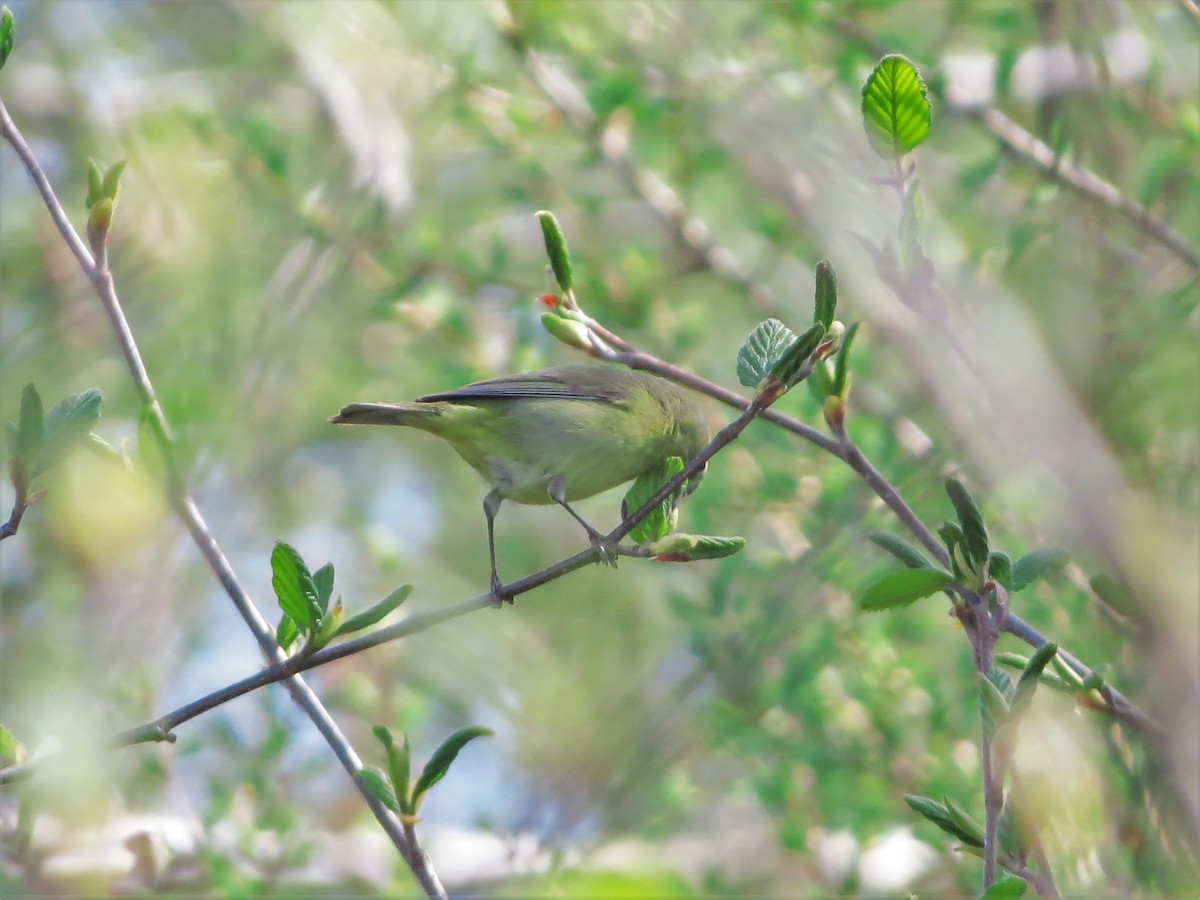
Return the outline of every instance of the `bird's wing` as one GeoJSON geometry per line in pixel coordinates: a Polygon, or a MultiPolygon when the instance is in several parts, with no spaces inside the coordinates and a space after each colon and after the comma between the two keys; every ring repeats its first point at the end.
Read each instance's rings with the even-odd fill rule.
{"type": "Polygon", "coordinates": [[[418,397],[418,402],[446,401],[451,402],[532,398],[541,399],[560,399],[603,402],[613,402],[622,398],[623,392],[602,385],[592,378],[566,377],[556,370],[545,370],[496,378],[468,385],[451,391],[418,397]]]}

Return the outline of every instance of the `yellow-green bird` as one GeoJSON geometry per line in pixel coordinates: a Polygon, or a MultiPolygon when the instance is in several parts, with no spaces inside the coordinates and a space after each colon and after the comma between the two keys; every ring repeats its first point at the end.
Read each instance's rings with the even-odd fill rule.
{"type": "MultiPolygon", "coordinates": [[[[506,598],[497,572],[494,542],[494,520],[504,498],[523,504],[560,504],[587,530],[590,540],[608,556],[602,537],[569,506],[570,501],[586,498],[649,473],[673,455],[688,463],[708,443],[708,430],[690,396],[676,385],[652,375],[598,364],[573,364],[477,382],[451,391],[420,397],[412,403],[351,403],[330,419],[335,424],[408,426],[440,436],[493,487],[483,502],[488,531],[492,594],[497,603],[506,598]]],[[[688,494],[699,484],[700,472],[684,489],[688,494]]]]}

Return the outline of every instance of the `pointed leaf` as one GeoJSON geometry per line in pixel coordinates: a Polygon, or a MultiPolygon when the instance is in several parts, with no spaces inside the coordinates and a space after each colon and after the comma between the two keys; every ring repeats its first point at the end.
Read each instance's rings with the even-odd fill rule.
{"type": "Polygon", "coordinates": [[[737,373],[739,381],[745,387],[756,388],[769,373],[782,354],[795,343],[797,335],[779,320],[771,318],[759,323],[747,338],[737,355],[737,373]]]}
{"type": "Polygon", "coordinates": [[[35,458],[43,443],[44,425],[44,414],[42,401],[35,385],[31,382],[25,386],[21,395],[14,451],[15,456],[27,464],[35,458]]]}
{"type": "Polygon", "coordinates": [[[945,806],[928,797],[906,794],[904,798],[907,805],[919,814],[936,825],[948,834],[970,846],[981,847],[983,842],[975,835],[958,827],[945,806]]]}
{"type": "Polygon", "coordinates": [[[846,396],[849,377],[849,361],[850,349],[857,334],[860,323],[855,321],[847,330],[842,339],[834,360],[833,386],[832,393],[842,397],[846,396]]]}
{"type": "Polygon", "coordinates": [[[909,152],[925,140],[931,128],[931,106],[925,85],[913,63],[900,54],[890,54],[882,58],[868,77],[863,87],[861,107],[866,131],[874,149],[884,158],[897,158],[909,152]]]}
{"type": "Polygon", "coordinates": [[[320,626],[321,612],[315,584],[308,568],[296,550],[286,543],[277,542],[271,557],[272,582],[280,607],[303,633],[320,626]]]}
{"type": "Polygon", "coordinates": [[[479,737],[491,736],[495,733],[490,729],[476,726],[462,729],[449,737],[440,745],[422,771],[416,782],[412,794],[412,811],[419,809],[426,793],[442,779],[458,754],[467,743],[479,737]]]}
{"type": "Polygon", "coordinates": [[[588,327],[583,323],[571,318],[562,316],[554,312],[546,312],[541,314],[540,320],[547,332],[556,339],[568,346],[577,349],[589,351],[593,348],[588,327]]]}
{"type": "Polygon", "coordinates": [[[0,766],[6,766],[11,764],[23,762],[27,756],[25,749],[21,743],[11,733],[5,726],[0,725],[0,766]]]}
{"type": "Polygon", "coordinates": [[[744,547],[746,542],[744,538],[735,536],[694,535],[682,533],[675,533],[654,541],[647,547],[654,559],[661,562],[688,562],[723,558],[736,554],[744,547]]]}
{"type": "Polygon", "coordinates": [[[103,198],[103,186],[104,172],[97,160],[89,158],[87,165],[87,175],[88,189],[85,201],[86,208],[90,210],[97,202],[103,198]]]}
{"type": "Polygon", "coordinates": [[[996,730],[1008,721],[1010,712],[1009,705],[1002,690],[986,675],[979,673],[977,679],[979,685],[981,704],[981,711],[986,732],[990,735],[994,734],[996,730]]]}
{"type": "Polygon", "coordinates": [[[11,10],[6,6],[0,10],[0,70],[4,66],[14,46],[15,34],[15,22],[11,10]]]}
{"type": "Polygon", "coordinates": [[[953,576],[939,569],[921,568],[891,573],[873,584],[865,591],[860,601],[860,607],[865,611],[878,611],[906,606],[918,600],[938,592],[954,583],[953,576]]]}
{"type": "Polygon", "coordinates": [[[951,821],[961,834],[969,836],[968,842],[975,846],[982,846],[984,842],[983,830],[973,818],[964,810],[947,797],[944,797],[944,805],[951,821]]]}
{"type": "Polygon", "coordinates": [[[572,290],[573,284],[573,273],[565,238],[555,216],[551,212],[543,210],[536,213],[541,226],[546,251],[557,283],[564,292],[572,290]]]}
{"type": "Polygon", "coordinates": [[[945,490],[955,508],[963,534],[966,553],[973,571],[982,571],[989,557],[989,542],[986,528],[982,514],[974,500],[966,489],[958,480],[951,478],[946,481],[945,490]]]}
{"type": "Polygon", "coordinates": [[[406,600],[413,590],[413,585],[402,585],[393,591],[386,597],[378,603],[364,611],[346,619],[336,631],[337,636],[348,634],[368,628],[376,624],[397,608],[406,600]]]}
{"type": "Polygon", "coordinates": [[[1011,592],[1014,590],[1012,582],[1012,564],[1008,555],[1000,551],[994,551],[989,555],[988,568],[988,577],[998,582],[1011,592]]]}
{"type": "Polygon", "coordinates": [[[1028,709],[1037,685],[1046,667],[1057,653],[1057,645],[1053,643],[1046,643],[1031,656],[1018,679],[1010,706],[1013,717],[1019,717],[1028,709]]]}
{"type": "Polygon", "coordinates": [[[382,725],[373,727],[374,733],[384,746],[388,761],[388,774],[397,800],[403,812],[411,812],[408,796],[410,784],[410,750],[407,734],[401,745],[397,745],[389,729],[382,725]]]}
{"type": "Polygon", "coordinates": [[[121,177],[126,167],[127,163],[125,160],[121,160],[111,166],[105,174],[101,186],[101,197],[112,200],[115,206],[121,177]]]}
{"type": "Polygon", "coordinates": [[[1069,559],[1067,552],[1060,548],[1042,548],[1030,552],[1019,558],[1012,566],[1012,591],[1019,591],[1039,579],[1058,572],[1065,566],[1069,559]]]}
{"type": "Polygon", "coordinates": [[[66,397],[49,410],[44,416],[41,449],[35,462],[30,466],[29,475],[31,479],[55,464],[72,449],[84,440],[100,416],[99,409],[103,397],[98,389],[91,389],[80,394],[73,394],[66,397]]]}
{"type": "Polygon", "coordinates": [[[837,280],[834,268],[828,259],[821,259],[815,267],[815,278],[816,282],[814,312],[813,323],[822,325],[825,330],[829,329],[835,317],[837,301],[837,280]]]}
{"type": "MultiPolygon", "coordinates": [[[[678,457],[670,457],[654,469],[638,477],[627,493],[622,504],[622,519],[626,518],[639,509],[657,493],[659,489],[684,469],[684,461],[678,457]]],[[[635,543],[642,544],[663,538],[672,531],[671,514],[680,495],[678,491],[665,499],[630,532],[630,537],[635,543]]]]}
{"type": "Polygon", "coordinates": [[[382,771],[374,767],[363,767],[359,772],[359,776],[371,795],[389,809],[400,814],[402,811],[392,788],[382,771]]]}
{"type": "Polygon", "coordinates": [[[903,539],[886,532],[875,530],[867,532],[866,536],[871,542],[891,555],[910,569],[928,569],[933,568],[932,563],[917,549],[903,539]]]}
{"type": "Polygon", "coordinates": [[[802,371],[819,345],[825,334],[824,326],[815,323],[787,347],[769,370],[768,376],[773,380],[790,387],[796,383],[802,375],[802,371]]]}
{"type": "Polygon", "coordinates": [[[317,595],[320,608],[323,613],[328,610],[329,601],[331,597],[334,583],[334,568],[332,563],[327,563],[315,572],[312,576],[317,595]]]}

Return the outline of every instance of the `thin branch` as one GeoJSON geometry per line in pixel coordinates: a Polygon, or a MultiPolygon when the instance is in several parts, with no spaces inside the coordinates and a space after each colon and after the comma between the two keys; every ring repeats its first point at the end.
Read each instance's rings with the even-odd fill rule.
{"type": "MultiPolygon", "coordinates": [[[[196,506],[177,467],[167,422],[118,297],[107,261],[107,235],[94,235],[95,261],[73,226],[27,143],[0,99],[0,135],[11,144],[40,193],[54,223],[98,295],[142,403],[149,412],[153,433],[166,462],[168,499],[210,567],[246,623],[267,659],[282,663],[285,658],[275,642],[273,631],[242,586],[196,506]]],[[[428,897],[447,896],[423,854],[412,852],[398,818],[372,795],[359,774],[363,763],[315,693],[299,677],[291,676],[285,685],[295,700],[313,722],[355,784],[377,821],[403,856],[428,897]]]]}
{"type": "Polygon", "coordinates": [[[0,528],[0,540],[14,536],[17,532],[24,515],[30,504],[27,492],[27,479],[23,471],[18,470],[21,466],[14,466],[10,471],[11,480],[15,493],[14,503],[9,518],[0,528]]]}

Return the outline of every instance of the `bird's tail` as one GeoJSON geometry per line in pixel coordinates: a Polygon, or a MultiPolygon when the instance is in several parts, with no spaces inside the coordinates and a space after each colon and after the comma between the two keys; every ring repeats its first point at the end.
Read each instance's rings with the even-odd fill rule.
{"type": "Polygon", "coordinates": [[[344,406],[330,421],[336,424],[363,425],[383,425],[406,426],[429,430],[433,421],[443,414],[442,408],[435,404],[394,404],[372,403],[354,403],[344,406]]]}

